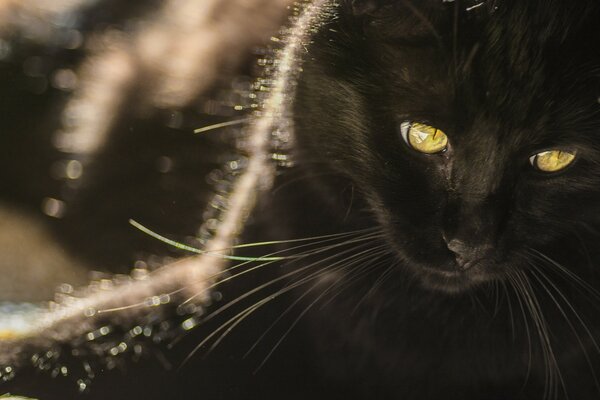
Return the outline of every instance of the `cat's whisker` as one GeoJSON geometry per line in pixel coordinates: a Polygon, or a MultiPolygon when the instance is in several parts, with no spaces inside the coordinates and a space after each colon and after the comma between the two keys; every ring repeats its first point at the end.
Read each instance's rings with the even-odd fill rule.
{"type": "MultiPolygon", "coordinates": [[[[161,241],[175,248],[197,254],[201,254],[234,261],[255,261],[257,257],[243,257],[223,254],[219,252],[226,250],[230,250],[231,248],[207,251],[190,246],[184,244],[168,238],[157,233],[158,232],[153,231],[134,220],[130,218],[129,223],[141,231],[152,237],[161,241]]],[[[272,258],[272,260],[281,260],[284,258],[272,258]]],[[[262,258],[263,261],[268,259],[262,258]]]]}
{"type": "MultiPolygon", "coordinates": [[[[528,320],[526,310],[524,305],[521,292],[518,288],[519,284],[514,277],[514,271],[508,269],[507,280],[514,292],[520,309],[525,330],[528,348],[528,358],[526,374],[522,387],[525,387],[531,374],[533,358],[533,343],[531,331],[528,320]]],[[[511,319],[513,322],[512,326],[513,332],[513,338],[515,338],[515,325],[512,312],[512,308],[506,285],[504,285],[507,295],[511,312],[511,319]]]]}
{"type": "MultiPolygon", "coordinates": [[[[259,292],[265,288],[308,270],[320,264],[345,254],[356,252],[356,248],[352,248],[314,262],[300,268],[279,276],[267,282],[256,287],[240,296],[237,297],[213,312],[204,319],[205,322],[213,318],[232,306],[236,304],[255,293],[259,292]]],[[[332,245],[320,251],[327,251],[338,247],[341,245],[332,245]]]]}
{"type": "Polygon", "coordinates": [[[593,268],[595,263],[593,261],[588,248],[586,245],[584,238],[583,238],[578,230],[579,229],[569,229],[570,233],[576,238],[584,256],[586,257],[588,264],[589,268],[593,268]]]}
{"type": "MultiPolygon", "coordinates": [[[[530,264],[534,269],[532,272],[537,279],[540,280],[540,276],[551,286],[569,309],[575,316],[586,332],[589,335],[592,342],[597,351],[600,353],[600,347],[597,343],[594,337],[582,317],[577,311],[572,303],[550,278],[535,264],[530,264]],[[536,271],[540,275],[536,277],[536,271]]],[[[544,283],[540,281],[541,285],[544,283]]]]}
{"type": "Polygon", "coordinates": [[[491,316],[488,309],[487,308],[483,303],[479,297],[479,292],[473,292],[468,294],[471,299],[474,307],[478,307],[485,313],[491,316]]]}
{"type": "Polygon", "coordinates": [[[320,309],[323,310],[337,298],[354,283],[368,275],[373,271],[380,267],[381,265],[386,263],[386,260],[381,261],[373,264],[374,260],[378,259],[381,255],[375,255],[372,259],[368,260],[369,262],[360,266],[360,267],[344,273],[336,283],[334,291],[329,291],[329,298],[325,301],[321,303],[320,309]]]}
{"type": "MultiPolygon", "coordinates": [[[[368,260],[384,246],[384,245],[372,247],[359,251],[358,250],[371,243],[365,243],[351,249],[328,258],[334,258],[341,254],[351,253],[349,256],[328,264],[325,268],[315,272],[312,272],[305,276],[301,274],[297,276],[297,280],[289,283],[280,290],[286,290],[288,287],[296,285],[298,283],[304,283],[324,276],[328,274],[336,273],[342,270],[347,269],[366,260],[368,260]]],[[[320,261],[314,263],[314,265],[319,265],[320,261]]],[[[290,310],[293,306],[289,306],[290,310]]],[[[267,328],[268,331],[271,328],[267,328]]]]}
{"type": "Polygon", "coordinates": [[[567,323],[577,340],[592,374],[597,389],[600,393],[600,387],[598,381],[592,362],[585,345],[575,326],[558,300],[552,293],[551,288],[554,289],[555,293],[561,298],[570,311],[574,314],[581,326],[589,337],[596,351],[600,354],[600,349],[586,323],[584,322],[571,303],[564,295],[560,289],[544,274],[542,270],[534,264],[529,264],[534,268],[530,272],[546,292],[556,306],[560,313],[567,323]],[[548,285],[543,282],[546,281],[548,285]]]}
{"type": "MultiPolygon", "coordinates": [[[[361,298],[356,304],[353,309],[352,314],[354,315],[363,303],[372,295],[384,284],[391,274],[394,269],[398,267],[398,263],[393,263],[387,268],[383,271],[369,289],[361,298]]],[[[388,260],[384,260],[376,265],[379,265],[388,260]]]]}
{"type": "Polygon", "coordinates": [[[317,302],[324,296],[325,296],[332,287],[335,286],[336,282],[334,282],[324,290],[302,311],[292,323],[288,329],[284,332],[281,338],[277,341],[269,352],[255,370],[255,374],[263,367],[276,350],[283,342],[285,339],[306,313],[308,313],[317,302]]]}
{"type": "MultiPolygon", "coordinates": [[[[245,273],[273,264],[276,260],[272,256],[286,252],[330,241],[337,240],[340,238],[352,236],[359,234],[363,235],[372,231],[376,232],[376,229],[370,228],[337,234],[295,239],[287,241],[280,241],[262,242],[256,245],[301,242],[312,240],[321,240],[321,242],[305,244],[282,250],[269,254],[264,257],[256,257],[252,259],[228,268],[224,268],[213,275],[209,277],[210,281],[214,280],[223,275],[248,264],[255,261],[266,260],[271,260],[244,272],[245,273]]],[[[115,312],[138,308],[147,306],[147,302],[143,301],[118,307],[97,310],[97,314],[115,312]]],[[[242,275],[243,273],[228,278],[217,281],[195,295],[190,297],[179,305],[185,305],[216,287],[221,283],[232,279],[237,276],[242,275]]],[[[206,282],[205,278],[190,282],[186,285],[165,294],[169,296],[173,296],[195,286],[199,283],[206,282]]],[[[238,245],[237,248],[248,247],[252,246],[254,243],[243,245],[238,245]]],[[[300,258],[303,253],[299,253],[294,256],[300,258]]],[[[367,236],[364,240],[368,240],[371,236],[367,236]]],[[[307,255],[312,255],[312,252],[307,255]]]]}
{"type": "MultiPolygon", "coordinates": [[[[300,302],[305,296],[309,294],[312,289],[318,286],[321,282],[317,282],[308,290],[294,301],[263,333],[245,354],[244,357],[247,357],[273,328],[280,320],[292,310],[294,306],[300,302]]],[[[322,275],[338,272],[349,268],[367,259],[374,253],[375,253],[386,245],[382,245],[364,251],[356,255],[362,255],[358,259],[331,270],[329,265],[322,275]]],[[[371,266],[371,262],[358,268],[359,272],[371,266]]],[[[334,284],[337,285],[339,282],[335,280],[334,284]]]]}
{"type": "Polygon", "coordinates": [[[307,290],[300,296],[299,296],[271,323],[259,337],[246,352],[242,358],[247,358],[250,354],[276,325],[280,321],[300,302],[314,289],[319,286],[320,282],[316,282],[307,290]]]}
{"type": "Polygon", "coordinates": [[[320,308],[324,309],[342,294],[346,290],[350,287],[357,281],[368,275],[373,271],[379,269],[383,265],[389,263],[389,258],[390,252],[386,250],[379,254],[368,264],[344,276],[343,282],[338,282],[337,289],[335,292],[331,293],[330,298],[323,302],[320,308]],[[375,263],[372,262],[378,259],[382,259],[379,262],[375,263]]]}
{"type": "Polygon", "coordinates": [[[506,284],[504,280],[501,280],[500,283],[502,286],[505,297],[507,300],[509,313],[509,317],[511,326],[511,332],[513,341],[517,340],[516,339],[515,325],[514,314],[512,306],[512,302],[507,289],[506,284]]]}
{"type": "MultiPolygon", "coordinates": [[[[373,228],[368,228],[332,234],[308,237],[291,239],[285,240],[279,240],[260,242],[246,243],[233,246],[232,245],[232,249],[236,249],[269,245],[288,244],[293,243],[314,241],[318,241],[317,244],[321,243],[321,240],[339,239],[350,236],[361,235],[372,233],[380,233],[382,228],[372,227],[373,228]]],[[[283,251],[291,250],[294,248],[290,248],[283,251]]]]}
{"type": "Polygon", "coordinates": [[[178,369],[179,370],[184,367],[199,350],[215,336],[223,330],[229,327],[232,329],[242,321],[245,317],[249,315],[255,311],[266,302],[267,302],[273,299],[268,298],[267,299],[263,299],[263,303],[259,302],[247,308],[225,322],[210,334],[194,347],[184,359],[179,366],[178,369]],[[231,327],[231,325],[232,324],[235,326],[231,327]]]}
{"type": "MultiPolygon", "coordinates": [[[[348,244],[354,244],[358,241],[369,240],[372,238],[377,238],[379,234],[377,227],[357,230],[334,234],[295,239],[287,241],[273,241],[260,243],[273,243],[277,244],[281,243],[300,242],[319,240],[319,242],[311,243],[306,243],[272,253],[269,256],[299,249],[345,238],[353,238],[351,241],[349,239],[334,246],[328,246],[321,251],[325,251],[348,244]],[[353,237],[359,235],[357,239],[353,237]]],[[[246,261],[231,267],[222,269],[208,278],[204,278],[196,281],[188,282],[188,284],[170,292],[165,294],[171,297],[179,293],[188,289],[198,283],[211,282],[220,276],[233,270],[248,264],[253,261],[246,261]]],[[[97,314],[121,311],[149,306],[145,300],[140,302],[113,308],[101,309],[97,311],[97,314]]],[[[216,287],[225,280],[221,280],[211,284],[200,292],[189,298],[179,305],[185,305],[194,299],[216,287]]],[[[169,344],[170,348],[183,338],[183,334],[173,339],[169,344]]],[[[269,261],[253,268],[255,270],[275,263],[275,261],[269,261]]],[[[318,254],[319,247],[306,254],[305,256],[318,254]]],[[[302,258],[302,253],[294,254],[298,259],[302,258]]],[[[230,280],[236,276],[225,279],[230,280]]],[[[238,245],[241,247],[246,245],[238,245]]]]}
{"type": "Polygon", "coordinates": [[[538,300],[528,278],[524,272],[517,270],[516,275],[517,279],[520,283],[522,291],[536,327],[545,356],[547,369],[547,389],[544,398],[553,396],[558,397],[559,384],[568,399],[568,395],[564,379],[554,352],[550,336],[550,331],[538,300]]]}
{"type": "Polygon", "coordinates": [[[521,274],[521,277],[527,300],[526,304],[529,304],[531,314],[540,338],[540,342],[544,350],[546,361],[548,381],[548,387],[546,397],[550,399],[554,398],[558,396],[558,383],[557,375],[561,375],[558,369],[558,364],[551,343],[550,335],[546,320],[543,315],[538,301],[527,277],[521,274]]]}
{"type": "MultiPolygon", "coordinates": [[[[181,305],[184,305],[192,301],[220,284],[230,281],[239,277],[263,268],[269,265],[273,265],[275,262],[281,260],[273,260],[272,255],[281,254],[281,253],[299,249],[339,239],[339,238],[328,238],[317,243],[313,243],[305,244],[285,249],[269,254],[265,257],[259,257],[255,260],[271,260],[269,261],[258,265],[220,280],[216,282],[202,291],[193,295],[184,301],[181,305]]],[[[328,251],[332,248],[364,241],[377,237],[379,234],[376,233],[371,235],[363,235],[351,240],[336,244],[332,247],[331,246],[316,248],[304,253],[297,253],[292,256],[285,258],[287,260],[298,260],[317,254],[328,251]]],[[[217,274],[214,278],[225,274],[249,264],[251,262],[249,261],[225,269],[217,274]]],[[[296,241],[300,241],[303,239],[299,239],[296,241]]]]}
{"type": "Polygon", "coordinates": [[[499,284],[498,280],[494,280],[492,284],[495,302],[494,300],[494,311],[492,316],[492,320],[496,318],[499,312],[500,308],[500,301],[499,284]]]}
{"type": "MultiPolygon", "coordinates": [[[[342,252],[329,256],[321,261],[327,261],[336,257],[342,254],[346,254],[350,252],[355,251],[360,248],[365,244],[367,245],[371,243],[363,243],[367,240],[371,241],[376,241],[382,238],[381,234],[375,233],[368,237],[364,240],[356,241],[347,241],[338,245],[331,245],[326,247],[322,247],[315,250],[309,253],[308,252],[296,259],[291,260],[281,264],[282,267],[290,268],[294,264],[301,260],[314,255],[325,253],[338,248],[343,248],[348,245],[353,244],[358,244],[358,247],[351,249],[345,250],[342,252]]],[[[300,277],[303,275],[299,275],[300,277]]]]}
{"type": "MultiPolygon", "coordinates": [[[[354,201],[355,189],[354,184],[350,183],[349,185],[351,192],[350,196],[350,200],[345,214],[343,220],[346,221],[350,215],[354,201]]],[[[344,188],[343,191],[344,191],[348,188],[344,188]]]]}
{"type": "MultiPolygon", "coordinates": [[[[283,334],[281,338],[277,341],[263,360],[255,370],[255,373],[261,369],[294,328],[299,322],[303,316],[307,314],[316,304],[330,292],[330,290],[339,284],[339,280],[334,280],[331,284],[320,293],[297,317],[283,334]]],[[[367,255],[360,258],[351,264],[349,265],[345,265],[339,269],[344,270],[359,262],[361,262],[371,254],[378,251],[380,248],[384,248],[385,244],[372,249],[367,255]]],[[[313,289],[319,285],[319,281],[308,290],[307,290],[303,296],[307,295],[313,289]]],[[[369,263],[361,268],[369,268],[369,263]]]]}
{"type": "Polygon", "coordinates": [[[198,134],[199,133],[203,133],[207,132],[226,127],[227,127],[244,124],[252,120],[249,118],[243,118],[245,119],[241,119],[230,121],[228,121],[211,125],[195,129],[194,133],[198,134]]]}
{"type": "MultiPolygon", "coordinates": [[[[265,304],[277,298],[273,295],[262,299],[238,313],[223,323],[221,325],[208,335],[199,343],[195,346],[182,362],[178,369],[180,369],[187,364],[192,357],[207,343],[214,337],[221,332],[225,330],[225,335],[232,330],[238,325],[248,316],[265,304]]],[[[291,286],[289,290],[294,289],[291,286]]]]}
{"type": "Polygon", "coordinates": [[[376,247],[377,254],[375,254],[373,258],[369,260],[369,262],[347,274],[338,282],[337,289],[326,302],[322,303],[321,309],[325,308],[329,304],[349,286],[357,280],[361,278],[380,266],[381,265],[387,263],[386,259],[376,263],[374,261],[392,254],[389,249],[389,247],[385,242],[381,245],[376,247]]]}
{"type": "Polygon", "coordinates": [[[378,267],[386,262],[386,260],[373,264],[373,261],[385,255],[386,254],[375,254],[372,259],[368,260],[369,262],[351,271],[345,273],[336,283],[336,290],[328,292],[330,295],[327,301],[321,303],[320,309],[323,310],[338,297],[345,290],[358,280],[362,278],[378,268],[378,267]]]}
{"type": "Polygon", "coordinates": [[[277,261],[285,259],[284,257],[274,258],[267,258],[267,256],[257,257],[250,257],[228,256],[218,252],[231,251],[235,249],[254,247],[301,242],[340,237],[365,232],[374,231],[379,228],[370,228],[353,231],[327,235],[294,239],[269,241],[249,243],[234,245],[222,249],[212,250],[209,252],[195,247],[189,246],[177,241],[168,238],[152,230],[130,218],[129,223],[141,231],[158,240],[179,249],[198,254],[205,254],[209,255],[214,254],[215,256],[224,258],[235,261],[259,261],[272,260],[277,261]]]}
{"type": "MultiPolygon", "coordinates": [[[[281,338],[277,341],[269,352],[255,370],[255,373],[259,371],[265,364],[274,353],[278,347],[282,344],[285,339],[302,318],[305,315],[318,303],[321,299],[329,293],[329,291],[339,283],[338,281],[334,281],[317,296],[296,318],[291,324],[289,328],[284,332],[281,338]]],[[[320,282],[318,282],[310,288],[309,291],[318,286],[320,282]]],[[[339,269],[345,269],[350,266],[346,265],[339,269]]],[[[326,271],[324,273],[334,272],[332,271],[326,271]]],[[[371,249],[376,251],[379,249],[371,249]]],[[[308,294],[308,290],[307,292],[304,294],[308,294]]],[[[363,259],[366,257],[362,257],[363,259]]],[[[360,262],[361,260],[357,260],[360,262]]]]}
{"type": "MultiPolygon", "coordinates": [[[[527,295],[526,290],[521,282],[517,277],[515,272],[515,276],[512,277],[511,280],[515,289],[518,294],[519,303],[523,313],[524,321],[527,321],[526,310],[530,316],[538,334],[538,340],[539,338],[545,368],[544,373],[544,388],[543,399],[547,399],[550,386],[552,385],[552,377],[548,352],[543,340],[543,336],[540,330],[538,321],[537,321],[529,299],[527,295]]],[[[531,352],[534,350],[531,347],[531,352]]]]}
{"type": "MultiPolygon", "coordinates": [[[[182,363],[182,366],[187,363],[192,356],[209,341],[219,333],[227,328],[224,334],[229,332],[251,314],[262,306],[284,294],[312,280],[329,272],[328,270],[319,270],[312,274],[266,297],[243,310],[222,324],[197,345],[190,353],[182,363]]],[[[211,319],[240,301],[276,282],[288,278],[294,274],[308,269],[318,265],[325,260],[321,260],[281,276],[255,288],[241,296],[231,301],[212,313],[204,319],[204,323],[211,319]]],[[[354,249],[349,251],[356,251],[354,249]]]]}
{"type": "Polygon", "coordinates": [[[533,256],[549,264],[550,266],[555,267],[556,271],[561,273],[563,276],[579,286],[582,290],[583,289],[597,301],[600,301],[600,292],[583,279],[573,272],[546,255],[530,247],[533,256]]]}
{"type": "MultiPolygon", "coordinates": [[[[202,296],[209,292],[213,289],[227,282],[263,268],[275,264],[275,261],[268,261],[270,262],[263,263],[230,276],[222,279],[214,283],[200,291],[188,297],[187,299],[180,303],[180,306],[183,306],[192,302],[197,298],[202,296]]],[[[242,267],[242,265],[237,265],[231,269],[236,269],[242,267]]]]}

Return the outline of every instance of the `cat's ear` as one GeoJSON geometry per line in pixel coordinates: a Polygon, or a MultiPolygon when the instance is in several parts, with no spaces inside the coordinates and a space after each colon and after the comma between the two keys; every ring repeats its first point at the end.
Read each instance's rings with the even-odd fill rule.
{"type": "Polygon", "coordinates": [[[370,15],[377,13],[377,11],[394,2],[389,0],[346,0],[350,9],[355,16],[370,15]]]}
{"type": "Polygon", "coordinates": [[[383,17],[390,16],[390,14],[399,16],[412,14],[416,11],[426,13],[433,11],[444,9],[447,4],[453,2],[453,0],[365,0],[344,0],[347,9],[354,15],[358,17],[363,16],[383,17]]]}
{"type": "Polygon", "coordinates": [[[452,11],[454,2],[449,0],[342,0],[341,4],[345,13],[353,16],[362,28],[363,33],[396,38],[424,36],[432,36],[439,39],[438,26],[454,14],[452,11]]]}
{"type": "Polygon", "coordinates": [[[349,5],[354,15],[360,16],[361,15],[369,14],[381,7],[381,0],[348,0],[350,4],[349,5]]]}

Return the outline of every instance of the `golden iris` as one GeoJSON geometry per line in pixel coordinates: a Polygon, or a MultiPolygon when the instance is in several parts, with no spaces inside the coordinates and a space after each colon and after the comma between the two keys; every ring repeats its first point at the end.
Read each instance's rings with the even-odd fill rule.
{"type": "Polygon", "coordinates": [[[530,159],[531,164],[537,169],[544,172],[556,172],[562,170],[571,164],[575,159],[576,153],[563,150],[547,150],[533,155],[530,159]]]}
{"type": "Polygon", "coordinates": [[[420,152],[427,154],[433,154],[445,151],[448,145],[448,138],[444,132],[434,127],[421,123],[405,122],[401,124],[401,132],[404,139],[410,147],[420,152]]]}

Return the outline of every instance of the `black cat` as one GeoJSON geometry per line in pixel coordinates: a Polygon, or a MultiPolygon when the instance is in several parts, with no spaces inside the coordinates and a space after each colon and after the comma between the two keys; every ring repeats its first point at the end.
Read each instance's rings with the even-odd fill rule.
{"type": "Polygon", "coordinates": [[[444,399],[597,398],[600,394],[596,378],[600,354],[596,343],[600,327],[596,320],[599,281],[596,264],[600,197],[600,175],[597,139],[600,132],[599,96],[600,47],[597,23],[600,19],[600,5],[596,2],[538,1],[355,1],[341,2],[336,16],[320,27],[308,49],[299,78],[294,108],[296,168],[304,179],[281,177],[283,187],[271,199],[279,208],[278,230],[284,221],[292,236],[373,229],[351,239],[352,253],[339,248],[323,253],[338,255],[315,264],[323,272],[314,278],[318,286],[305,292],[312,335],[318,345],[323,375],[359,398],[444,399]]]}

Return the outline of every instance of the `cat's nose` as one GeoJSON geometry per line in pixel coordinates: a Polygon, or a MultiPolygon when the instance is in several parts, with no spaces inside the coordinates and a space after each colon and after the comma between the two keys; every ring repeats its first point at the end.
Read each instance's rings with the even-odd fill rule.
{"type": "Polygon", "coordinates": [[[470,245],[458,239],[451,239],[447,244],[448,249],[455,254],[455,259],[460,269],[465,270],[469,269],[488,256],[491,250],[491,246],[485,245],[470,245]]]}

